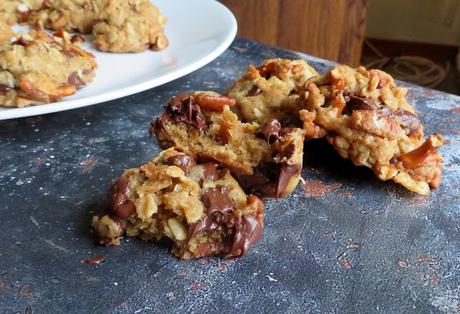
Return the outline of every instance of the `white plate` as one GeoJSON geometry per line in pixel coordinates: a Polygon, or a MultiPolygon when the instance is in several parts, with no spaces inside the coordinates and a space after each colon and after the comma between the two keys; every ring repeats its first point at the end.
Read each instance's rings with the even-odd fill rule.
{"type": "MultiPolygon", "coordinates": [[[[168,22],[166,26],[166,34],[170,42],[170,47],[160,52],[147,51],[135,54],[114,54],[99,52],[92,47],[89,37],[83,48],[95,54],[98,67],[95,80],[72,96],[59,102],[22,108],[0,108],[0,120],[38,115],[83,107],[115,99],[143,91],[166,83],[188,74],[211,62],[227,49],[236,36],[237,24],[233,15],[225,6],[214,0],[152,0],[168,18],[168,22]]],[[[23,30],[21,26],[16,30],[23,30]]]]}

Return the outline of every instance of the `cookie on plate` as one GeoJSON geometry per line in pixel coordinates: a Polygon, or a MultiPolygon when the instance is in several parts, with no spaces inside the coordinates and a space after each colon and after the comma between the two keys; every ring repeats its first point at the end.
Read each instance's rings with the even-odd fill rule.
{"type": "Polygon", "coordinates": [[[28,23],[33,24],[42,23],[45,28],[55,30],[64,30],[70,32],[77,31],[84,34],[91,33],[98,11],[97,4],[102,0],[45,0],[41,9],[31,13],[27,21],[28,23]]]}
{"type": "Polygon", "coordinates": [[[300,113],[307,135],[311,129],[320,127],[325,130],[327,140],[337,151],[344,158],[350,159],[355,165],[370,167],[381,180],[392,180],[417,193],[427,195],[431,188],[436,188],[440,185],[442,156],[436,150],[445,142],[440,135],[430,135],[428,139],[424,139],[423,126],[412,105],[407,102],[406,97],[407,89],[397,86],[390,75],[380,70],[367,70],[363,67],[353,69],[343,64],[332,69],[324,76],[312,79],[306,86],[304,109],[300,113]]]}
{"type": "Polygon", "coordinates": [[[244,75],[239,79],[226,91],[226,95],[236,100],[236,105],[232,109],[244,122],[256,122],[262,124],[273,119],[278,119],[284,125],[300,125],[298,114],[302,104],[298,102],[299,92],[303,90],[304,85],[308,79],[319,75],[308,63],[303,60],[273,59],[265,60],[261,66],[257,67],[250,65],[244,75]]]}
{"type": "Polygon", "coordinates": [[[95,45],[100,51],[117,52],[140,52],[150,48],[156,51],[164,49],[168,46],[168,41],[164,33],[164,26],[167,22],[167,18],[161,15],[159,9],[148,0],[97,0],[97,21],[93,27],[92,31],[95,45]]]}
{"type": "Polygon", "coordinates": [[[0,105],[8,107],[23,107],[31,105],[48,103],[53,101],[57,101],[73,94],[92,80],[97,66],[93,55],[83,50],[76,45],[72,43],[73,39],[69,34],[62,32],[51,35],[39,30],[33,30],[28,33],[21,33],[16,35],[16,40],[7,42],[0,45],[0,105]]]}
{"type": "Polygon", "coordinates": [[[240,122],[236,114],[229,109],[237,103],[234,99],[211,92],[185,92],[174,97],[169,101],[164,113],[153,121],[150,129],[151,133],[156,135],[161,147],[166,148],[173,147],[199,160],[215,161],[222,164],[240,178],[239,182],[245,187],[247,192],[266,197],[287,197],[295,188],[299,180],[302,167],[304,134],[303,130],[299,128],[284,128],[278,120],[274,119],[268,121],[261,125],[255,122],[251,123],[240,122]]]}
{"type": "Polygon", "coordinates": [[[18,23],[26,22],[33,11],[40,9],[44,1],[45,0],[0,0],[0,20],[10,25],[18,23]]]}
{"type": "Polygon", "coordinates": [[[120,237],[124,234],[131,236],[137,236],[145,240],[160,240],[164,238],[170,239],[173,243],[172,252],[175,256],[185,259],[189,259],[206,256],[221,256],[227,258],[233,258],[246,254],[251,246],[258,241],[263,232],[264,206],[261,200],[255,196],[245,194],[228,170],[215,163],[197,163],[194,158],[169,148],[156,158],[137,169],[129,169],[114,183],[109,192],[109,209],[92,218],[92,227],[97,241],[102,244],[120,244],[120,237]]]}

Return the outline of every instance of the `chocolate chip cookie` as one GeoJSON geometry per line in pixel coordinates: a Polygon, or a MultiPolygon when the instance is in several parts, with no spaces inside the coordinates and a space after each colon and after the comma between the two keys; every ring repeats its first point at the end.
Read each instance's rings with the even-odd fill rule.
{"type": "Polygon", "coordinates": [[[41,9],[31,12],[27,22],[31,24],[42,23],[45,28],[55,30],[64,30],[70,32],[91,33],[93,25],[96,23],[96,19],[98,12],[98,4],[101,0],[45,0],[41,9]]]}
{"type": "Polygon", "coordinates": [[[245,194],[228,170],[213,162],[199,163],[191,156],[171,149],[162,152],[159,156],[139,168],[127,170],[113,185],[108,193],[109,203],[108,209],[92,219],[93,230],[98,243],[119,245],[121,235],[137,236],[145,240],[160,240],[164,238],[170,239],[173,243],[172,252],[175,256],[185,259],[189,259],[206,256],[221,256],[227,258],[233,258],[246,254],[252,245],[258,241],[263,231],[264,205],[258,197],[245,194]]]}
{"type": "Polygon", "coordinates": [[[97,21],[93,27],[94,44],[100,51],[117,52],[139,52],[150,48],[155,51],[165,49],[168,45],[168,41],[164,33],[163,27],[166,24],[167,18],[161,15],[159,9],[148,0],[109,0],[111,1],[104,0],[99,3],[97,21]]]}
{"type": "Polygon", "coordinates": [[[237,103],[232,109],[244,122],[256,122],[262,124],[273,119],[276,119],[285,125],[299,125],[298,114],[302,104],[298,102],[299,94],[303,89],[304,85],[308,79],[319,75],[315,70],[303,60],[269,59],[264,62],[261,66],[257,67],[250,65],[244,75],[239,79],[226,91],[226,95],[235,99],[237,103]]]}
{"type": "Polygon", "coordinates": [[[16,34],[16,40],[0,44],[0,105],[8,107],[23,107],[31,105],[47,103],[60,100],[64,97],[72,95],[92,80],[97,66],[93,55],[83,50],[72,43],[73,39],[68,33],[61,32],[51,35],[39,30],[33,30],[28,33],[16,34]]]}
{"type": "Polygon", "coordinates": [[[44,1],[45,0],[0,0],[0,20],[10,25],[18,23],[26,22],[30,14],[34,11],[40,9],[44,1]]]}
{"type": "Polygon", "coordinates": [[[285,128],[277,119],[272,119],[261,125],[255,122],[251,123],[242,123],[231,109],[236,103],[235,99],[210,92],[186,92],[172,98],[169,102],[164,113],[153,121],[150,129],[151,133],[156,135],[161,147],[166,148],[173,147],[197,159],[217,162],[231,170],[233,174],[237,175],[247,192],[266,197],[287,197],[295,188],[299,180],[302,167],[304,134],[303,130],[298,128],[285,128]]]}
{"type": "Polygon", "coordinates": [[[436,150],[445,142],[440,135],[431,135],[425,140],[422,124],[412,105],[407,102],[406,97],[407,89],[397,86],[391,76],[380,70],[367,70],[363,67],[353,69],[343,64],[332,69],[324,76],[313,79],[306,84],[304,106],[300,113],[307,134],[318,127],[324,130],[327,140],[343,158],[349,159],[356,165],[370,167],[381,180],[392,180],[417,193],[427,195],[431,188],[437,188],[440,184],[442,156],[436,150]]]}

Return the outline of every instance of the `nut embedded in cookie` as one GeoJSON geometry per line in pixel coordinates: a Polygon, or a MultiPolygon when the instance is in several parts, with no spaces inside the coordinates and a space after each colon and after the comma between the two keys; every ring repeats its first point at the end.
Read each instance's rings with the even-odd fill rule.
{"type": "Polygon", "coordinates": [[[120,237],[124,234],[131,236],[137,236],[145,240],[159,240],[165,238],[172,240],[172,253],[178,257],[186,259],[208,256],[219,256],[230,258],[242,256],[259,240],[263,231],[264,206],[261,200],[255,196],[245,194],[228,170],[214,163],[197,163],[192,157],[169,148],[153,160],[137,169],[127,170],[113,185],[109,192],[109,209],[92,218],[92,227],[97,241],[102,244],[120,244],[120,237]]]}
{"type": "Polygon", "coordinates": [[[150,130],[151,134],[155,134],[160,144],[164,148],[173,147],[199,160],[216,161],[232,171],[237,177],[247,192],[266,197],[287,197],[295,188],[300,178],[300,173],[302,168],[304,131],[299,128],[285,128],[276,120],[267,121],[263,126],[256,123],[242,123],[230,108],[235,105],[235,99],[210,92],[181,93],[170,100],[164,113],[152,122],[150,130]],[[250,177],[255,179],[246,180],[250,177]]]}
{"type": "Polygon", "coordinates": [[[248,67],[247,72],[228,89],[225,94],[230,97],[236,99],[236,106],[232,109],[239,116],[242,121],[249,122],[256,122],[262,124],[272,119],[276,119],[280,121],[285,125],[300,125],[298,114],[302,104],[297,101],[300,96],[303,86],[308,79],[319,75],[306,61],[302,60],[274,59],[264,60],[264,63],[258,67],[251,65],[248,67]]]}
{"type": "Polygon", "coordinates": [[[422,124],[419,119],[412,105],[407,102],[406,97],[407,90],[397,86],[391,76],[380,70],[367,70],[363,67],[353,69],[343,64],[332,69],[324,76],[313,79],[305,85],[304,106],[300,113],[307,135],[312,128],[323,128],[327,134],[326,138],[343,158],[349,159],[356,165],[370,167],[381,180],[392,180],[412,191],[426,196],[431,188],[438,188],[440,179],[442,158],[437,151],[444,141],[441,135],[433,135],[425,142],[422,124]]]}
{"type": "Polygon", "coordinates": [[[10,41],[0,46],[0,105],[8,107],[23,107],[31,105],[47,103],[60,100],[64,97],[72,95],[92,80],[97,66],[93,55],[72,44],[72,37],[63,31],[50,35],[39,30],[33,30],[28,33],[17,34],[15,41],[10,41]]]}

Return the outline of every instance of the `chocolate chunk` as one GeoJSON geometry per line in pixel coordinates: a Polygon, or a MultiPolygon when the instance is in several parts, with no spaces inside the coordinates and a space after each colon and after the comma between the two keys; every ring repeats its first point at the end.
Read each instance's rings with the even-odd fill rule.
{"type": "Polygon", "coordinates": [[[272,119],[268,121],[257,131],[257,136],[266,140],[268,145],[273,144],[280,136],[281,125],[279,121],[276,119],[272,119]]]}
{"type": "Polygon", "coordinates": [[[5,95],[9,92],[10,88],[8,86],[4,84],[0,84],[0,95],[5,95]]]}
{"type": "Polygon", "coordinates": [[[187,174],[189,173],[190,169],[197,165],[195,159],[190,156],[186,155],[176,155],[165,159],[163,163],[167,165],[172,165],[176,166],[180,168],[187,174]]]}
{"type": "Polygon", "coordinates": [[[201,165],[204,170],[203,177],[213,181],[217,180],[221,178],[221,174],[216,163],[210,162],[202,164],[201,165]]]}
{"type": "Polygon", "coordinates": [[[301,173],[301,169],[298,164],[293,165],[289,165],[285,163],[281,166],[281,168],[278,177],[278,183],[276,189],[276,198],[278,198],[285,193],[286,190],[290,180],[295,176],[299,175],[300,171],[301,173]]]}
{"type": "Polygon", "coordinates": [[[247,96],[256,96],[262,93],[263,91],[259,87],[255,85],[255,86],[252,87],[251,90],[248,91],[247,96]]]}
{"type": "Polygon", "coordinates": [[[225,212],[233,210],[234,206],[232,201],[229,196],[225,187],[219,186],[218,188],[214,188],[206,190],[203,194],[201,198],[204,204],[207,209],[207,212],[225,212]]]}
{"type": "Polygon", "coordinates": [[[396,110],[398,111],[393,112],[387,107],[385,107],[380,110],[381,115],[382,114],[398,121],[403,129],[407,131],[408,135],[410,135],[416,133],[419,129],[421,124],[420,121],[416,115],[408,111],[401,109],[396,110]]]}
{"type": "Polygon", "coordinates": [[[68,78],[68,83],[74,86],[78,89],[80,89],[86,85],[86,83],[80,79],[80,78],[77,72],[73,72],[68,78]]]}
{"type": "Polygon", "coordinates": [[[113,214],[120,218],[128,218],[131,214],[135,212],[135,207],[134,203],[130,200],[128,196],[130,192],[129,184],[128,180],[124,178],[120,178],[114,183],[109,191],[108,196],[110,206],[109,207],[109,211],[113,214]]]}
{"type": "Polygon", "coordinates": [[[350,98],[346,103],[346,105],[343,111],[343,114],[347,115],[351,115],[354,110],[376,110],[377,106],[375,105],[374,101],[369,98],[366,98],[354,96],[350,95],[349,98],[350,98]]]}
{"type": "Polygon", "coordinates": [[[263,223],[259,220],[254,217],[248,216],[244,216],[241,220],[236,229],[235,233],[233,237],[232,246],[230,252],[233,257],[244,255],[248,252],[249,248],[259,240],[263,232],[263,223]]]}
{"type": "Polygon", "coordinates": [[[206,232],[215,231],[219,232],[223,237],[221,245],[222,249],[221,253],[227,257],[236,257],[246,254],[250,247],[259,240],[263,231],[263,216],[254,217],[250,216],[239,216],[235,215],[233,204],[230,199],[225,188],[221,186],[214,189],[210,189],[203,194],[202,198],[207,208],[205,217],[193,224],[189,226],[188,233],[188,239],[190,240],[198,234],[206,232]]]}
{"type": "Polygon", "coordinates": [[[161,116],[151,123],[151,126],[149,130],[150,134],[152,135],[156,129],[161,128],[166,129],[166,125],[170,122],[175,123],[180,123],[184,122],[197,128],[202,131],[208,127],[208,123],[204,115],[201,110],[200,106],[196,104],[195,100],[192,94],[188,92],[184,92],[172,98],[167,104],[165,113],[161,116]]]}

